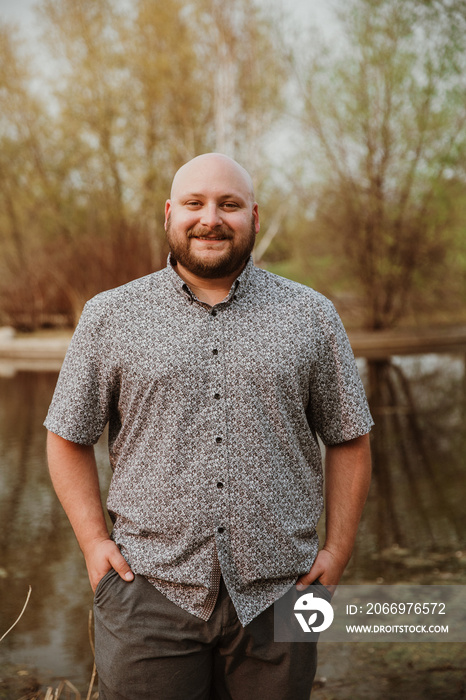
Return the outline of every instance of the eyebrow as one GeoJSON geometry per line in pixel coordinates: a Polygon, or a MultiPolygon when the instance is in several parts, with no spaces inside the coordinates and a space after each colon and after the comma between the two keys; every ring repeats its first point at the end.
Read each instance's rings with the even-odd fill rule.
{"type": "MultiPolygon", "coordinates": [[[[241,202],[246,202],[246,197],[237,193],[227,193],[222,194],[216,199],[235,199],[243,201],[241,202]]],[[[192,198],[196,198],[201,199],[206,198],[206,193],[197,193],[187,193],[182,195],[181,198],[183,200],[192,198]]]]}

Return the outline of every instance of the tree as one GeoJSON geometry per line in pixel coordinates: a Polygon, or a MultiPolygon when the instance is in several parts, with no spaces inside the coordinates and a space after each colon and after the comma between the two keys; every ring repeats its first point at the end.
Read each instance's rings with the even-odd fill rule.
{"type": "Polygon", "coordinates": [[[319,193],[314,228],[327,236],[344,254],[346,275],[360,289],[364,300],[366,327],[377,329],[391,326],[416,307],[426,288],[445,289],[445,269],[454,240],[456,208],[452,207],[450,179],[457,174],[466,154],[466,82],[465,78],[466,42],[466,10],[462,2],[434,0],[421,3],[414,0],[350,0],[339,13],[344,44],[335,52],[320,46],[300,73],[304,105],[302,121],[312,148],[321,155],[319,166],[322,177],[316,188],[319,193]]]}
{"type": "Polygon", "coordinates": [[[31,88],[34,76],[31,58],[27,56],[23,43],[14,28],[4,24],[0,29],[0,246],[2,255],[0,261],[0,302],[2,308],[17,318],[19,324],[36,325],[49,298],[49,290],[42,284],[40,269],[43,256],[42,248],[47,245],[48,238],[67,228],[65,211],[66,197],[62,189],[59,151],[56,147],[53,126],[49,119],[44,101],[31,88]]]}
{"type": "Polygon", "coordinates": [[[189,157],[191,148],[201,147],[194,133],[208,117],[202,110],[203,99],[195,103],[196,79],[191,80],[190,71],[195,72],[195,56],[180,2],[175,0],[168,2],[141,0],[130,5],[122,1],[113,3],[106,0],[43,0],[40,10],[48,28],[48,39],[52,43],[62,77],[55,94],[60,108],[59,119],[61,132],[72,148],[76,180],[89,212],[89,233],[99,239],[113,240],[113,259],[110,263],[114,285],[131,278],[135,272],[133,264],[126,270],[128,238],[133,241],[138,230],[147,244],[145,254],[150,271],[163,265],[165,252],[162,248],[163,233],[157,225],[156,211],[162,211],[174,162],[189,157]]]}
{"type": "Polygon", "coordinates": [[[265,155],[265,139],[270,136],[270,129],[283,112],[283,87],[287,72],[284,61],[277,50],[276,25],[269,7],[265,14],[261,6],[249,0],[232,0],[226,4],[223,0],[197,0],[197,8],[199,29],[204,39],[197,47],[213,110],[213,148],[245,163],[252,170],[258,173],[268,164],[265,155]]]}
{"type": "Polygon", "coordinates": [[[268,175],[264,138],[280,109],[279,60],[269,59],[273,43],[271,22],[251,2],[237,0],[224,7],[215,0],[114,0],[40,0],[39,9],[45,37],[54,58],[55,71],[50,75],[46,100],[37,98],[32,87],[32,72],[21,60],[19,47],[8,41],[0,49],[0,99],[5,106],[2,119],[5,125],[0,166],[6,214],[0,216],[0,251],[9,261],[0,288],[14,290],[14,294],[4,294],[1,306],[5,321],[30,328],[52,322],[57,313],[74,323],[86,299],[99,292],[164,266],[167,252],[163,228],[163,207],[174,171],[185,161],[204,151],[218,150],[245,160],[246,167],[261,172],[260,186],[268,175]],[[228,74],[231,79],[226,92],[219,93],[219,82],[228,74]],[[30,304],[23,302],[29,293],[30,304]]]}

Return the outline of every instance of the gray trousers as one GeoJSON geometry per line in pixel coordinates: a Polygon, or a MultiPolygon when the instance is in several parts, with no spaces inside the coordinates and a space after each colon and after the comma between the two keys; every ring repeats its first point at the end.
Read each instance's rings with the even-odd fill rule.
{"type": "Polygon", "coordinates": [[[170,601],[142,576],[137,575],[132,583],[126,583],[112,569],[98,585],[94,601],[96,663],[99,679],[99,700],[309,700],[317,662],[316,643],[274,642],[273,605],[245,627],[241,626],[222,578],[217,602],[210,619],[206,622],[185,611],[170,601]]]}

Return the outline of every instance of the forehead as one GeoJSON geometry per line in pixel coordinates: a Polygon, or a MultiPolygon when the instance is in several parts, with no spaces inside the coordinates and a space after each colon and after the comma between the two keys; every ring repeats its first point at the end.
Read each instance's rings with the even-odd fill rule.
{"type": "Polygon", "coordinates": [[[252,184],[247,173],[234,163],[219,159],[212,158],[188,163],[179,170],[174,178],[171,195],[171,199],[181,199],[187,196],[198,195],[209,197],[237,196],[245,200],[253,200],[252,184]]]}

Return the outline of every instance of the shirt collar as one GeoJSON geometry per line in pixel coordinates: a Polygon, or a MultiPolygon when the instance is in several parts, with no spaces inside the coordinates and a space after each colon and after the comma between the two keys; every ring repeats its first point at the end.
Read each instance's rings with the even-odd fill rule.
{"type": "MultiPolygon", "coordinates": [[[[255,268],[252,256],[251,255],[242,271],[234,281],[227,296],[220,304],[226,304],[231,302],[233,298],[237,299],[245,294],[253,272],[255,268]]],[[[191,303],[194,301],[204,306],[209,306],[198,300],[187,284],[176,272],[171,261],[171,253],[169,253],[167,260],[167,273],[177,292],[188,298],[191,303]]]]}

